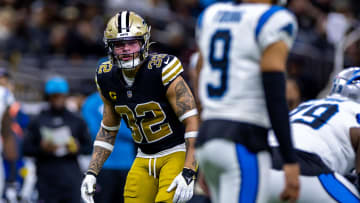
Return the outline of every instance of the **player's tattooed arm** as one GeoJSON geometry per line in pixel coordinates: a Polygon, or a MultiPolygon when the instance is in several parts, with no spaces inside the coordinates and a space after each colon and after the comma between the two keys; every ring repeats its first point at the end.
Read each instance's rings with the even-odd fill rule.
{"type": "Polygon", "coordinates": [[[177,115],[177,116],[181,116],[188,111],[196,108],[196,105],[194,97],[190,89],[187,84],[181,76],[178,76],[172,83],[169,88],[167,94],[167,96],[169,100],[172,105],[174,110],[177,115]]]}
{"type": "Polygon", "coordinates": [[[196,109],[196,103],[193,95],[189,87],[185,81],[182,77],[183,76],[178,76],[170,85],[167,91],[166,95],[174,111],[178,117],[179,117],[183,115],[188,111],[196,109]]]}
{"type": "Polygon", "coordinates": [[[186,167],[186,165],[190,165],[192,166],[187,168],[196,169],[197,167],[197,163],[195,157],[194,149],[195,149],[194,145],[195,141],[194,138],[187,138],[189,139],[185,139],[186,151],[186,160],[188,160],[188,163],[185,164],[186,167]]]}
{"type": "MultiPolygon", "coordinates": [[[[196,113],[196,105],[193,94],[188,86],[182,77],[178,76],[170,85],[167,91],[167,97],[174,111],[179,118],[183,123],[185,127],[185,134],[189,133],[193,135],[198,131],[198,125],[199,119],[196,113]]],[[[194,170],[196,169],[195,150],[195,138],[190,136],[190,137],[185,139],[186,145],[186,157],[184,167],[189,168],[194,170]]]]}
{"type": "MultiPolygon", "coordinates": [[[[91,161],[89,165],[88,171],[90,171],[96,174],[98,174],[100,171],[104,163],[107,159],[111,153],[112,152],[104,148],[98,146],[94,146],[94,148],[91,161]]],[[[114,145],[115,144],[116,134],[115,135],[113,131],[108,131],[102,128],[101,127],[96,138],[97,141],[100,141],[108,143],[112,145],[114,145]]]]}
{"type": "Polygon", "coordinates": [[[176,113],[179,117],[188,111],[196,108],[196,106],[194,98],[190,90],[190,89],[183,79],[182,79],[176,84],[175,88],[176,100],[176,105],[177,109],[176,113]]]}
{"type": "MultiPolygon", "coordinates": [[[[99,146],[95,145],[94,148],[89,166],[88,171],[98,174],[100,171],[104,163],[107,159],[111,153],[111,150],[110,150],[105,147],[106,148],[99,146]]],[[[116,126],[118,125],[120,121],[120,117],[118,115],[115,111],[113,105],[102,96],[102,99],[104,103],[103,116],[103,121],[102,121],[105,126],[116,126]]],[[[116,134],[117,136],[117,131],[110,131],[101,127],[97,135],[96,140],[97,141],[101,143],[108,143],[108,144],[113,146],[115,144],[116,134]]]]}

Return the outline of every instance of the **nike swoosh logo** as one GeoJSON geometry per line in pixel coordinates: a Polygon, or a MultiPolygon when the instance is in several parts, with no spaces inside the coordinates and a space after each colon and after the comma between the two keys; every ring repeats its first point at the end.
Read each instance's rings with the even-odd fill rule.
{"type": "Polygon", "coordinates": [[[168,64],[168,63],[170,59],[169,56],[166,61],[165,60],[164,64],[168,64]]]}

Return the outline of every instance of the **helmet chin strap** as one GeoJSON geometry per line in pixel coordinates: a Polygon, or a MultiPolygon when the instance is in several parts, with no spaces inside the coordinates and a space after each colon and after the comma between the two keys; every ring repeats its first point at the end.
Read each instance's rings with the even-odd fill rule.
{"type": "Polygon", "coordinates": [[[134,69],[139,65],[141,61],[140,61],[139,57],[135,57],[137,58],[133,58],[133,60],[126,61],[126,62],[116,59],[117,62],[119,67],[122,69],[134,69]]]}
{"type": "Polygon", "coordinates": [[[133,54],[132,60],[127,61],[123,61],[119,59],[116,56],[116,59],[115,59],[117,63],[119,68],[124,69],[134,69],[141,63],[140,56],[139,56],[135,58],[135,53],[131,53],[133,54]]]}

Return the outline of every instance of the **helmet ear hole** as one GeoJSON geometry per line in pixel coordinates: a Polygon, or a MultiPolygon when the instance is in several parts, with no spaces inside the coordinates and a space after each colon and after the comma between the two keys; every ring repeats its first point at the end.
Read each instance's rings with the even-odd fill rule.
{"type": "Polygon", "coordinates": [[[343,85],[338,85],[337,88],[336,93],[341,93],[342,89],[343,89],[343,85]]]}

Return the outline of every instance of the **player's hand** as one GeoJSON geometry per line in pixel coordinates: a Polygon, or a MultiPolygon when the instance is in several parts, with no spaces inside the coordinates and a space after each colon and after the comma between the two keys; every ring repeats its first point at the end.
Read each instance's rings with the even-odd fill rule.
{"type": "Polygon", "coordinates": [[[195,171],[192,171],[194,170],[188,168],[184,168],[182,172],[175,178],[167,190],[167,192],[168,192],[172,191],[176,186],[175,196],[174,194],[173,202],[176,203],[182,203],[188,201],[192,198],[194,190],[195,171]]]}
{"type": "Polygon", "coordinates": [[[294,202],[298,199],[300,191],[300,186],[299,177],[300,169],[298,164],[297,163],[295,164],[284,164],[283,168],[285,177],[285,187],[283,191],[280,196],[280,199],[284,201],[294,202]]]}
{"type": "Polygon", "coordinates": [[[95,176],[91,174],[87,174],[83,180],[82,182],[81,189],[81,196],[84,202],[87,203],[94,203],[93,196],[95,192],[96,178],[95,176]]]}

